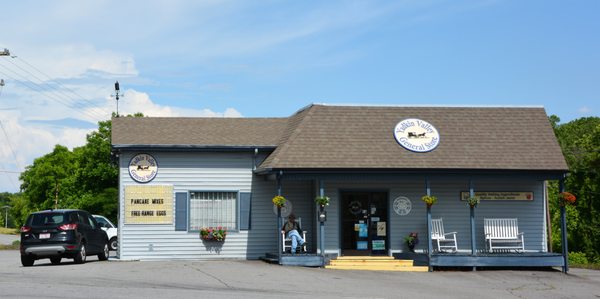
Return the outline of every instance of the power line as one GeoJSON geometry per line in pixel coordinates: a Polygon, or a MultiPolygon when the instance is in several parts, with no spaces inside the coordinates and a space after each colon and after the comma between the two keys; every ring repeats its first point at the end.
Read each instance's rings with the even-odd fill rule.
{"type": "MultiPolygon", "coordinates": [[[[20,57],[17,56],[16,59],[27,65],[32,68],[40,74],[46,77],[50,82],[54,82],[56,84],[61,88],[71,93],[86,103],[94,108],[97,108],[103,112],[107,112],[107,114],[111,115],[111,112],[106,110],[107,109],[98,105],[92,101],[79,94],[73,90],[63,85],[59,82],[58,81],[51,78],[50,76],[43,72],[39,69],[20,57]]],[[[29,72],[25,71],[33,76],[35,76],[29,72]]],[[[69,96],[65,93],[62,93],[66,96],[69,96]]],[[[42,81],[42,80],[38,78],[38,80],[42,81]]]]}
{"type": "MultiPolygon", "coordinates": [[[[14,151],[8,138],[8,136],[1,121],[0,122],[0,126],[1,126],[7,141],[6,143],[8,144],[14,157],[16,166],[20,169],[22,168],[20,167],[14,151]]],[[[7,175],[10,173],[20,173],[20,172],[4,170],[0,170],[0,172],[5,173],[8,179],[12,186],[16,189],[18,189],[11,176],[7,175]]],[[[2,94],[2,90],[5,84],[3,79],[0,79],[0,97],[2,94]]],[[[5,51],[7,51],[6,48],[5,51]]]]}
{"type": "Polygon", "coordinates": [[[0,67],[20,77],[23,80],[20,80],[12,76],[7,73],[0,70],[0,74],[3,74],[29,89],[38,93],[45,97],[52,99],[58,102],[68,108],[72,109],[85,114],[95,120],[99,121],[104,120],[97,115],[90,114],[90,113],[84,110],[83,111],[79,111],[75,108],[71,107],[69,102],[59,96],[57,96],[47,92],[41,87],[36,83],[28,79],[22,75],[12,70],[1,64],[0,63],[0,67]]]}
{"type": "Polygon", "coordinates": [[[17,157],[13,148],[11,144],[10,140],[2,122],[1,120],[0,122],[0,126],[4,134],[7,141],[7,143],[15,160],[15,165],[16,165],[18,169],[22,169],[22,168],[19,163],[17,157]]]}
{"type": "Polygon", "coordinates": [[[0,173],[8,173],[19,174],[23,172],[17,171],[1,170],[0,169],[0,173]]]}
{"type": "MultiPolygon", "coordinates": [[[[58,93],[55,88],[52,88],[49,84],[45,83],[41,79],[9,60],[9,62],[22,71],[28,74],[41,82],[41,84],[33,81],[29,79],[24,75],[10,68],[5,65],[0,64],[1,67],[19,76],[23,80],[27,81],[36,86],[38,90],[41,90],[55,95],[54,99],[57,100],[67,107],[70,108],[76,107],[82,109],[85,108],[79,104],[80,107],[77,107],[78,105],[77,100],[70,98],[65,98],[65,96],[58,93]]],[[[84,111],[88,116],[92,116],[93,119],[101,118],[100,114],[96,115],[87,114],[84,109],[84,111]]],[[[18,79],[14,81],[19,81],[18,79]]]]}

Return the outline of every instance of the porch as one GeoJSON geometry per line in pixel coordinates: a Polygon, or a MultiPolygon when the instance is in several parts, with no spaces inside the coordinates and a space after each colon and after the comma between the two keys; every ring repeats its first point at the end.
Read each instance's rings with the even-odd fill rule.
{"type": "Polygon", "coordinates": [[[288,266],[293,266],[316,267],[321,267],[325,265],[325,258],[322,256],[315,253],[301,253],[292,255],[287,253],[279,255],[276,253],[266,253],[264,257],[261,257],[261,259],[267,262],[277,264],[288,266]]]}
{"type": "MultiPolygon", "coordinates": [[[[522,253],[479,253],[475,255],[461,252],[455,253],[433,253],[429,259],[427,253],[394,253],[392,257],[396,260],[409,260],[413,261],[413,266],[429,266],[432,270],[435,268],[454,268],[459,267],[488,268],[523,268],[521,267],[533,268],[564,267],[564,259],[561,253],[528,252],[522,253]]],[[[266,253],[262,260],[272,263],[288,266],[321,267],[328,265],[330,260],[335,258],[335,256],[323,256],[313,253],[297,254],[293,255],[289,254],[282,254],[280,258],[276,253],[266,253]]]]}
{"type": "Polygon", "coordinates": [[[416,265],[428,265],[432,267],[505,267],[509,268],[528,267],[565,267],[564,258],[561,253],[541,252],[507,253],[491,253],[483,252],[473,255],[469,253],[459,252],[453,253],[433,253],[429,259],[427,253],[397,253],[392,256],[397,259],[413,259],[416,265]]]}

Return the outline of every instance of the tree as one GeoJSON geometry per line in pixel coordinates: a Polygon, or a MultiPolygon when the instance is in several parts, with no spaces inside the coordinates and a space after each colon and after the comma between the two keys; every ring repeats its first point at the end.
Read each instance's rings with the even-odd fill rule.
{"type": "MultiPolygon", "coordinates": [[[[565,181],[565,189],[577,196],[577,205],[573,207],[567,207],[569,242],[570,251],[585,253],[587,257],[600,263],[600,171],[600,118],[596,117],[581,118],[559,126],[560,118],[551,115],[550,120],[553,124],[557,138],[569,167],[570,174],[565,181]]],[[[555,183],[550,186],[550,210],[552,214],[552,227],[559,227],[558,185],[555,183]]],[[[557,234],[558,230],[553,231],[553,241],[554,245],[560,246],[560,239],[557,234]]]]}
{"type": "MultiPolygon", "coordinates": [[[[111,152],[111,120],[98,122],[98,130],[86,135],[86,145],[71,150],[61,145],[56,145],[52,152],[34,160],[33,165],[27,166],[20,178],[23,182],[21,186],[22,194],[12,197],[11,202],[13,207],[11,212],[17,225],[21,225],[31,211],[50,209],[55,207],[83,209],[95,214],[101,214],[116,222],[118,210],[118,166],[115,158],[111,152]]],[[[140,112],[126,117],[144,117],[140,112]]]]}
{"type": "MultiPolygon", "coordinates": [[[[42,157],[35,159],[33,165],[27,166],[25,170],[20,176],[22,183],[23,196],[29,203],[32,208],[40,210],[53,208],[59,204],[59,199],[64,199],[66,195],[72,194],[73,190],[74,177],[76,166],[76,162],[74,154],[67,148],[61,145],[56,145],[52,152],[42,157]]],[[[60,205],[62,207],[69,205],[61,200],[60,205]]]]}

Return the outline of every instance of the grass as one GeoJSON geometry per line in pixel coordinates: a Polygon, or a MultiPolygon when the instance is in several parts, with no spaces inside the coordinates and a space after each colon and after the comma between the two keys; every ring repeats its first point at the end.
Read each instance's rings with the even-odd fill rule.
{"type": "Polygon", "coordinates": [[[0,227],[0,234],[5,234],[18,235],[19,233],[19,231],[15,228],[8,228],[0,227]]]}
{"type": "Polygon", "coordinates": [[[17,240],[10,245],[8,245],[0,244],[0,250],[19,250],[20,242],[21,241],[17,240]]]}
{"type": "Polygon", "coordinates": [[[570,267],[575,268],[589,269],[594,270],[600,270],[600,264],[594,264],[590,263],[592,264],[569,264],[570,267]]]}

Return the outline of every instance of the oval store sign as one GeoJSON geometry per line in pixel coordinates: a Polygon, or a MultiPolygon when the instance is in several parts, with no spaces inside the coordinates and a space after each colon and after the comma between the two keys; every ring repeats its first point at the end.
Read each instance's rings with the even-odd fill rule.
{"type": "Polygon", "coordinates": [[[141,183],[145,183],[149,182],[155,178],[157,174],[158,166],[156,161],[154,157],[148,154],[138,154],[131,159],[129,165],[129,173],[132,179],[136,181],[141,183]]]}
{"type": "Polygon", "coordinates": [[[440,139],[439,133],[435,127],[428,122],[419,119],[409,118],[401,121],[397,124],[394,130],[394,136],[396,140],[400,145],[408,150],[416,152],[428,152],[434,150],[439,145],[440,139]]]}

